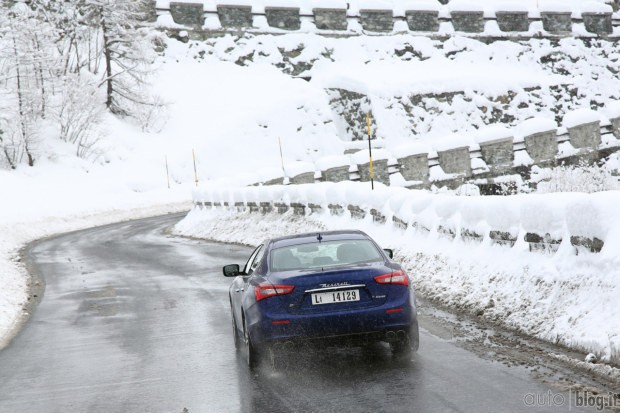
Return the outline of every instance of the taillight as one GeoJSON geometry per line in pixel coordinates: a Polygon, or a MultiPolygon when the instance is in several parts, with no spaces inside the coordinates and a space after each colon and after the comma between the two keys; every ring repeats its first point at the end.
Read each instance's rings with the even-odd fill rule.
{"type": "Polygon", "coordinates": [[[378,276],[374,277],[375,281],[380,284],[390,284],[405,285],[409,285],[409,280],[407,275],[404,271],[400,270],[392,273],[378,276]]]}
{"type": "Polygon", "coordinates": [[[255,287],[255,292],[256,302],[273,296],[289,294],[294,290],[294,286],[284,285],[261,284],[255,287]]]}

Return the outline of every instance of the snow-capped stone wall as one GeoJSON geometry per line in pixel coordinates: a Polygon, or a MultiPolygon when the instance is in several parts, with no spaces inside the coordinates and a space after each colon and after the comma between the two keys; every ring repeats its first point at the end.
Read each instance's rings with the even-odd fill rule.
{"type": "MultiPolygon", "coordinates": [[[[501,125],[492,125],[478,131],[472,136],[465,134],[450,135],[442,139],[437,139],[429,145],[414,143],[398,147],[373,150],[373,170],[374,180],[389,186],[392,182],[390,176],[399,173],[405,182],[404,186],[415,189],[428,188],[434,185],[456,187],[469,180],[486,180],[512,174],[518,174],[520,169],[535,166],[547,167],[565,163],[576,164],[582,161],[593,162],[620,150],[620,113],[613,112],[615,107],[612,102],[608,116],[614,116],[609,120],[598,112],[588,109],[577,109],[566,114],[560,128],[554,120],[543,118],[531,118],[519,124],[514,128],[508,128],[501,125]],[[606,122],[602,127],[601,118],[606,122]]],[[[317,181],[340,182],[346,180],[370,181],[370,156],[368,147],[342,156],[330,156],[318,159],[315,164],[303,163],[308,170],[298,171],[289,167],[284,171],[290,183],[308,183],[317,181]]],[[[273,180],[256,182],[260,184],[277,183],[273,180]]],[[[363,122],[361,115],[357,122],[363,122]]],[[[361,113],[356,109],[354,113],[361,113]]]]}
{"type": "Polygon", "coordinates": [[[434,195],[424,191],[412,191],[388,187],[378,183],[372,192],[369,186],[351,182],[323,183],[289,186],[269,186],[234,188],[205,187],[195,191],[193,197],[195,209],[222,207],[239,212],[267,212],[275,210],[283,213],[293,209],[297,215],[322,213],[359,219],[371,216],[373,221],[403,229],[412,228],[421,234],[442,236],[454,241],[481,242],[512,248],[520,248],[531,252],[555,254],[559,251],[564,254],[600,253],[604,257],[613,257],[620,245],[619,212],[609,206],[619,203],[618,193],[525,195],[490,197],[462,197],[434,195]]]}
{"type": "Polygon", "coordinates": [[[573,33],[606,36],[613,33],[613,9],[603,2],[584,2],[575,9],[561,2],[541,2],[538,7],[528,8],[518,3],[502,3],[490,9],[486,9],[471,1],[454,0],[444,6],[440,1],[430,0],[415,2],[395,3],[377,1],[325,2],[308,2],[304,0],[281,2],[277,0],[267,1],[261,5],[243,0],[234,0],[223,2],[209,0],[171,1],[159,0],[152,2],[151,16],[158,15],[159,25],[171,27],[180,25],[195,29],[210,30],[248,29],[302,31],[313,30],[335,32],[356,32],[358,27],[367,32],[384,33],[408,31],[414,32],[450,34],[456,31],[463,34],[491,34],[496,36],[504,34],[537,35],[569,35],[573,33]]]}

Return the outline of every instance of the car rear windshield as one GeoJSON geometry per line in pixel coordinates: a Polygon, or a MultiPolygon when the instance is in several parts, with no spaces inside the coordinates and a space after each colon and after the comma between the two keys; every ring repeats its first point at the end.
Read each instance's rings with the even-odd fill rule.
{"type": "Polygon", "coordinates": [[[375,245],[370,240],[336,240],[338,241],[317,242],[284,247],[272,250],[270,258],[270,264],[271,270],[275,272],[282,271],[302,269],[310,269],[372,262],[383,261],[383,257],[375,245]]]}

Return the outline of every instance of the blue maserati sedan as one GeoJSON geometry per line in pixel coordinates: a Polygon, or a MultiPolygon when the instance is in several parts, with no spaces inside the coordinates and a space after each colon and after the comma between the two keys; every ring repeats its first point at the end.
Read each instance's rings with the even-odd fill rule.
{"type": "Polygon", "coordinates": [[[393,354],[398,357],[408,357],[419,348],[419,336],[415,296],[408,277],[399,264],[392,262],[392,250],[383,250],[366,234],[360,231],[348,230],[303,234],[271,239],[256,248],[242,269],[237,263],[222,267],[225,277],[234,277],[229,293],[235,346],[239,349],[246,348],[249,367],[255,367],[262,355],[270,355],[272,361],[278,357],[277,353],[308,343],[360,345],[382,341],[389,343],[393,354]]]}

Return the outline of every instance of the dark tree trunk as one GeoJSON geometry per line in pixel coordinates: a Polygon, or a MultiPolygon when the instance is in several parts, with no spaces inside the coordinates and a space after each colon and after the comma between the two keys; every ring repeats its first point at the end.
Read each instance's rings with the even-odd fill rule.
{"type": "Polygon", "coordinates": [[[112,68],[112,51],[110,47],[110,40],[108,34],[108,30],[105,19],[103,16],[103,9],[100,10],[101,16],[101,24],[103,39],[103,53],[105,61],[106,71],[106,84],[107,88],[106,97],[106,107],[113,113],[115,113],[117,108],[115,107],[113,98],[114,92],[114,84],[112,68]]]}
{"type": "Polygon", "coordinates": [[[29,147],[28,143],[28,139],[25,120],[23,94],[21,78],[20,65],[20,61],[16,41],[13,35],[13,50],[15,58],[16,68],[16,80],[17,84],[18,104],[18,108],[20,120],[20,130],[22,138],[24,144],[24,148],[28,158],[28,165],[32,167],[34,164],[34,158],[31,153],[29,147]]]}

